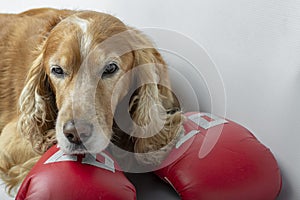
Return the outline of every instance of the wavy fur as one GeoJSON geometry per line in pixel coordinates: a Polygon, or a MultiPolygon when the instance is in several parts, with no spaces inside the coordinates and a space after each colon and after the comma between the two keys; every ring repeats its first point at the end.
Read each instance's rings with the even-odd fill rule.
{"type": "Polygon", "coordinates": [[[42,66],[42,60],[43,54],[40,54],[33,64],[29,72],[27,77],[26,84],[23,89],[19,99],[19,103],[20,107],[19,109],[20,113],[18,123],[18,131],[26,138],[32,143],[32,146],[35,151],[40,154],[44,153],[45,151],[55,143],[55,132],[50,130],[54,128],[54,124],[57,116],[57,110],[55,102],[55,98],[50,86],[48,78],[42,66]]]}
{"type": "Polygon", "coordinates": [[[183,118],[180,109],[179,104],[173,93],[172,93],[167,71],[167,66],[158,52],[154,49],[149,41],[145,40],[145,36],[142,36],[143,40],[142,41],[150,48],[138,50],[135,53],[135,63],[136,67],[145,66],[139,73],[138,82],[148,82],[142,85],[138,90],[137,94],[132,99],[130,106],[130,112],[135,123],[135,126],[132,135],[136,136],[134,147],[134,151],[137,159],[140,163],[151,165],[159,165],[168,154],[175,144],[182,131],[182,122],[183,118]]]}
{"type": "Polygon", "coordinates": [[[55,133],[53,130],[55,125],[56,111],[55,100],[50,88],[49,83],[41,65],[43,56],[41,52],[43,45],[49,34],[52,28],[64,18],[74,12],[73,11],[49,9],[33,9],[17,15],[11,14],[0,14],[0,57],[3,61],[0,65],[0,134],[0,177],[6,184],[9,194],[21,183],[32,167],[40,157],[55,141],[55,133]]]}

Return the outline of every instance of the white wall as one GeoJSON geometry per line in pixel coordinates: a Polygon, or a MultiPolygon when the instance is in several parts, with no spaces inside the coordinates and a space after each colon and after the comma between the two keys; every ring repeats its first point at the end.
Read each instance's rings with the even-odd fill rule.
{"type": "MultiPolygon", "coordinates": [[[[78,1],[70,0],[60,1],[56,0],[48,1],[35,0],[27,1],[10,0],[0,3],[0,12],[18,12],[30,8],[48,6],[62,8],[89,9],[108,12],[120,18],[128,24],[139,28],[146,27],[157,27],[176,31],[192,39],[197,43],[205,48],[219,71],[224,82],[226,94],[226,107],[227,117],[240,123],[248,128],[266,145],[270,148],[277,158],[283,174],[283,189],[280,199],[285,200],[295,200],[300,199],[300,121],[300,2],[296,0],[206,0],[185,1],[161,0],[144,1],[138,0],[110,0],[78,1]]],[[[212,95],[211,101],[213,101],[217,112],[221,112],[223,101],[212,95]]],[[[212,93],[222,91],[211,89],[212,93]]],[[[189,52],[190,48],[180,49],[189,52]]],[[[210,104],[205,100],[204,106],[210,104]]],[[[166,41],[173,38],[166,37],[166,41]]],[[[175,43],[181,41],[169,41],[175,43]]],[[[211,85],[207,89],[215,87],[211,85]]]]}

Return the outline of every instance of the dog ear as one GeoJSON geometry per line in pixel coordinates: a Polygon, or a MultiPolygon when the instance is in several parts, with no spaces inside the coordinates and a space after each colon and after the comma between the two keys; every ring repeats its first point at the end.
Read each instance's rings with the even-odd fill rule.
{"type": "Polygon", "coordinates": [[[20,115],[18,123],[18,129],[22,135],[26,137],[30,141],[32,145],[34,150],[38,153],[44,153],[47,149],[47,148],[53,144],[55,135],[53,130],[55,125],[55,121],[57,114],[57,109],[55,101],[55,97],[50,85],[49,78],[47,75],[43,66],[43,53],[41,53],[36,59],[30,69],[25,82],[25,85],[21,93],[19,100],[19,109],[20,115]]]}
{"type": "Polygon", "coordinates": [[[25,15],[39,17],[42,19],[46,19],[48,23],[45,27],[44,32],[41,32],[41,35],[44,40],[37,50],[39,52],[34,52],[37,56],[32,65],[25,81],[25,85],[21,93],[19,100],[19,109],[20,115],[18,123],[18,129],[22,135],[26,137],[31,143],[35,152],[42,154],[51,146],[55,143],[55,133],[54,128],[57,115],[57,110],[54,92],[52,91],[50,82],[43,65],[43,54],[47,39],[52,29],[65,18],[77,12],[76,11],[49,9],[35,9],[23,13],[20,15],[25,15]]]}
{"type": "Polygon", "coordinates": [[[179,104],[171,90],[167,67],[163,59],[157,50],[149,43],[146,44],[150,44],[145,48],[134,50],[135,62],[133,70],[136,70],[138,88],[131,99],[130,104],[130,112],[134,126],[132,135],[136,139],[134,149],[136,153],[136,157],[140,162],[153,165],[154,164],[159,164],[173,146],[176,139],[179,135],[182,129],[181,123],[183,119],[180,110],[179,104]]]}
{"type": "Polygon", "coordinates": [[[133,97],[131,98],[130,107],[131,114],[135,122],[141,125],[145,125],[149,124],[152,120],[156,120],[151,115],[151,110],[156,111],[161,110],[161,112],[152,112],[152,115],[156,113],[156,117],[161,117],[174,109],[179,108],[179,105],[170,88],[170,84],[166,65],[157,50],[152,48],[147,49],[135,50],[135,63],[134,69],[137,80],[137,86],[138,88],[133,97]]]}

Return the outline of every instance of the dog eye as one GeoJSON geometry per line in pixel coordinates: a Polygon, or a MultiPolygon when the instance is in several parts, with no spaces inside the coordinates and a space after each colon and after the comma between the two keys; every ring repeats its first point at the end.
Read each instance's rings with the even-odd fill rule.
{"type": "Polygon", "coordinates": [[[117,72],[119,68],[117,64],[118,63],[112,62],[110,63],[109,63],[106,65],[102,74],[102,78],[105,78],[110,76],[116,72],[117,72]]]}
{"type": "Polygon", "coordinates": [[[64,71],[60,66],[55,65],[51,67],[51,73],[57,77],[59,78],[63,78],[65,76],[65,72],[64,71]]]}

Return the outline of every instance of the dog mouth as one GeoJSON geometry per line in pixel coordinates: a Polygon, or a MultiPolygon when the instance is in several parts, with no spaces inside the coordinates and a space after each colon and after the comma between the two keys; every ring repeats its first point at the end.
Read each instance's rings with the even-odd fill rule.
{"type": "Polygon", "coordinates": [[[82,143],[80,144],[69,144],[67,148],[66,147],[68,154],[85,154],[89,152],[86,146],[82,143]]]}
{"type": "Polygon", "coordinates": [[[79,154],[87,154],[91,153],[92,154],[96,154],[102,152],[108,146],[109,142],[110,141],[103,143],[98,143],[94,141],[96,140],[92,140],[89,142],[83,142],[75,144],[76,143],[70,143],[68,142],[61,145],[59,145],[60,143],[58,142],[58,146],[61,148],[64,153],[72,155],[79,154]],[[100,148],[101,147],[103,148],[100,148]]]}

